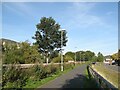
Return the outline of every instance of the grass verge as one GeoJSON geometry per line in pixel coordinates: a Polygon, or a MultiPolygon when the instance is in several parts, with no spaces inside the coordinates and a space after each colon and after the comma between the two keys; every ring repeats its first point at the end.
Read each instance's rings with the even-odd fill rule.
{"type": "Polygon", "coordinates": [[[118,88],[118,84],[120,84],[120,81],[118,80],[118,76],[120,76],[120,73],[113,70],[111,70],[107,68],[101,64],[100,65],[96,65],[92,66],[95,71],[96,71],[107,80],[110,82],[112,83],[110,84],[112,84],[117,88],[118,88]]]}
{"type": "Polygon", "coordinates": [[[84,83],[83,89],[84,88],[94,88],[99,89],[99,87],[96,82],[94,78],[93,77],[89,78],[89,74],[86,68],[85,73],[86,80],[85,78],[84,83]]]}

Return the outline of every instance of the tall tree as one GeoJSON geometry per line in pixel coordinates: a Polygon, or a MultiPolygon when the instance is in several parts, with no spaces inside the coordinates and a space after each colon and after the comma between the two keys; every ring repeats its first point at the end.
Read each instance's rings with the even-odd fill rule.
{"type": "Polygon", "coordinates": [[[85,59],[86,61],[91,60],[92,60],[92,57],[95,56],[95,53],[90,51],[86,51],[85,54],[85,59]]]}
{"type": "Polygon", "coordinates": [[[62,33],[63,39],[63,44],[62,46],[66,46],[67,39],[66,35],[66,31],[65,30],[62,32],[60,30],[60,25],[57,23],[56,22],[52,17],[46,18],[47,17],[42,17],[40,21],[41,22],[36,25],[37,30],[34,37],[32,38],[36,40],[35,44],[39,45],[38,46],[38,48],[39,52],[43,53],[45,57],[47,57],[46,61],[48,64],[48,59],[53,52],[56,51],[60,51],[61,49],[61,33],[62,33]]]}
{"type": "Polygon", "coordinates": [[[74,60],[75,58],[75,53],[73,52],[67,52],[66,51],[65,56],[66,61],[70,60],[74,60]]]}
{"type": "Polygon", "coordinates": [[[70,56],[74,61],[75,53],[73,52],[69,52],[71,51],[67,52],[66,51],[65,56],[70,56]]]}
{"type": "Polygon", "coordinates": [[[98,54],[97,61],[102,62],[103,62],[104,58],[105,57],[101,54],[103,53],[98,52],[98,54]]]}
{"type": "Polygon", "coordinates": [[[118,60],[118,53],[115,53],[111,56],[113,60],[118,60]]]}

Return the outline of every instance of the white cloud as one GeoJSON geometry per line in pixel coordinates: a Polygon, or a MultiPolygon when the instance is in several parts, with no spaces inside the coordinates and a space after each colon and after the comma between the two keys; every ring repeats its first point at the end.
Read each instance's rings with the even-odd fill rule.
{"type": "MultiPolygon", "coordinates": [[[[68,27],[75,26],[75,28],[87,28],[96,26],[100,27],[98,26],[102,27],[106,27],[110,28],[112,26],[110,25],[105,22],[105,18],[103,18],[99,16],[93,14],[90,12],[93,12],[93,9],[96,7],[97,3],[90,3],[80,2],[82,3],[74,2],[76,3],[72,3],[74,4],[66,9],[68,10],[66,10],[69,15],[70,18],[71,16],[71,19],[67,21],[67,24],[66,22],[65,27],[68,27]],[[74,13],[69,13],[72,11],[74,13]]],[[[110,12],[109,13],[110,15],[110,12]]],[[[112,12],[111,13],[112,15],[112,12]]]]}
{"type": "Polygon", "coordinates": [[[23,17],[24,14],[20,12],[20,11],[15,8],[11,7],[8,3],[3,3],[3,7],[2,7],[4,11],[4,8],[9,10],[9,11],[19,14],[17,15],[22,15],[23,17]]]}
{"type": "Polygon", "coordinates": [[[73,5],[67,8],[68,13],[72,11],[74,13],[69,14],[69,15],[71,18],[67,24],[66,25],[67,27],[71,26],[75,26],[73,25],[77,26],[78,23],[78,27],[81,26],[85,26],[83,25],[88,26],[85,24],[89,24],[89,20],[88,22],[89,19],[87,19],[91,16],[89,15],[87,15],[89,11],[93,8],[95,4],[85,3],[73,3],[73,5]]]}
{"type": "Polygon", "coordinates": [[[19,15],[23,17],[30,18],[34,18],[33,12],[34,10],[28,5],[27,4],[29,3],[23,2],[14,2],[10,3],[3,3],[3,8],[5,8],[13,12],[14,13],[19,15]]]}
{"type": "Polygon", "coordinates": [[[111,11],[110,11],[105,14],[107,15],[111,15],[115,13],[111,11]]]}

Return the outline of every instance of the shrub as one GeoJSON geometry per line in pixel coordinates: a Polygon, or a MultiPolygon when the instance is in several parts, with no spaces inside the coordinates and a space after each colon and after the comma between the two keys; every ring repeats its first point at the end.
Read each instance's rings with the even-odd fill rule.
{"type": "MultiPolygon", "coordinates": [[[[29,83],[29,80],[33,82],[31,83],[35,83],[36,81],[40,81],[42,79],[57,73],[59,70],[60,72],[60,67],[57,63],[56,65],[54,64],[50,64],[52,65],[48,65],[44,66],[42,65],[38,65],[25,69],[21,69],[23,68],[13,66],[9,67],[4,67],[3,70],[3,77],[2,86],[5,88],[22,88],[27,84],[27,80],[29,83]]],[[[73,64],[72,63],[70,64],[64,64],[64,69],[66,69],[73,68],[73,64]]]]}
{"type": "Polygon", "coordinates": [[[60,70],[59,67],[59,65],[55,65],[51,64],[50,66],[51,70],[52,75],[53,74],[60,70]]]}
{"type": "Polygon", "coordinates": [[[35,77],[35,79],[40,80],[46,77],[47,75],[47,73],[44,67],[43,69],[43,66],[39,65],[35,65],[37,66],[34,66],[33,70],[35,77]]]}
{"type": "Polygon", "coordinates": [[[18,49],[17,45],[10,45],[9,48],[7,44],[6,46],[6,50],[4,51],[2,57],[3,55],[2,61],[3,59],[3,64],[24,64],[37,63],[42,62],[43,58],[43,54],[42,56],[38,51],[37,46],[35,45],[29,46],[31,45],[27,42],[21,42],[23,43],[19,43],[20,48],[18,49]]]}
{"type": "Polygon", "coordinates": [[[5,67],[3,68],[3,72],[2,85],[4,88],[9,88],[7,87],[12,88],[20,88],[24,86],[25,84],[26,86],[26,81],[28,78],[25,71],[20,68],[20,67],[11,66],[9,67],[5,67]]]}
{"type": "Polygon", "coordinates": [[[60,63],[61,61],[61,57],[59,56],[54,58],[53,58],[52,62],[56,63],[60,63]]]}
{"type": "Polygon", "coordinates": [[[64,62],[66,62],[70,60],[74,60],[73,59],[71,56],[67,55],[65,55],[64,62]]]}
{"type": "Polygon", "coordinates": [[[64,69],[69,69],[74,67],[74,63],[69,63],[71,64],[64,64],[64,69]]]}
{"type": "Polygon", "coordinates": [[[51,67],[49,66],[44,66],[44,68],[47,74],[47,76],[50,76],[51,72],[51,67]]]}

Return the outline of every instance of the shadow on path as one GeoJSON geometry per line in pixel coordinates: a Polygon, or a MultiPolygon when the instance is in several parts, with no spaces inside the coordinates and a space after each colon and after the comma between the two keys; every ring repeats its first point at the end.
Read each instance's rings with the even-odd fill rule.
{"type": "Polygon", "coordinates": [[[84,88],[83,85],[84,87],[83,83],[84,85],[84,80],[87,78],[85,76],[81,74],[76,74],[78,75],[74,78],[69,80],[66,80],[66,83],[61,87],[64,88],[84,88]]]}
{"type": "Polygon", "coordinates": [[[54,80],[46,84],[39,88],[41,89],[38,90],[45,90],[43,89],[47,90],[45,89],[50,90],[67,90],[65,89],[70,90],[72,89],[73,90],[73,89],[76,90],[77,88],[81,90],[82,88],[83,90],[88,88],[88,90],[90,90],[90,88],[93,90],[94,90],[95,87],[96,89],[96,84],[93,84],[96,82],[92,79],[94,78],[89,78],[89,76],[85,74],[86,66],[87,65],[82,65],[78,67],[67,73],[63,75],[62,75],[54,80]]]}
{"type": "Polygon", "coordinates": [[[73,89],[77,88],[90,89],[100,90],[100,89],[97,84],[95,80],[96,79],[90,78],[86,78],[88,77],[82,74],[78,74],[77,77],[74,78],[69,80],[66,80],[66,85],[65,83],[62,87],[63,89],[66,88],[75,88],[73,89]]]}

